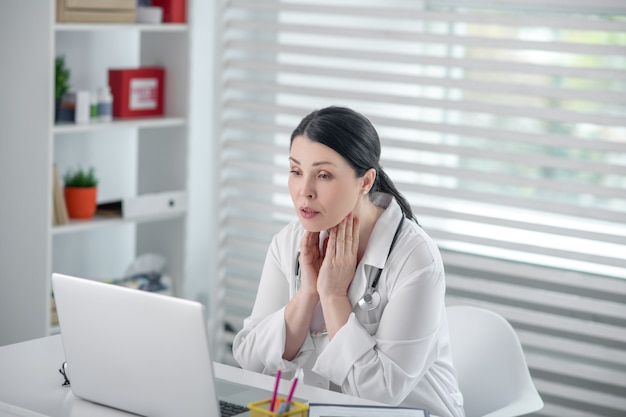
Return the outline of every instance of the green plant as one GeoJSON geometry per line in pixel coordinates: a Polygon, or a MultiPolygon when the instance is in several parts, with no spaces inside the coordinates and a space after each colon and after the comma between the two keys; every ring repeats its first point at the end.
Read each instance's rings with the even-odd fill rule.
{"type": "Polygon", "coordinates": [[[86,171],[79,167],[76,171],[68,170],[64,177],[64,183],[66,187],[96,187],[98,183],[98,180],[95,174],[95,171],[93,167],[86,171]]]}
{"type": "Polygon", "coordinates": [[[65,60],[64,56],[60,56],[55,58],[55,99],[60,100],[65,93],[69,90],[70,86],[69,79],[70,81],[70,71],[65,65],[65,60]]]}

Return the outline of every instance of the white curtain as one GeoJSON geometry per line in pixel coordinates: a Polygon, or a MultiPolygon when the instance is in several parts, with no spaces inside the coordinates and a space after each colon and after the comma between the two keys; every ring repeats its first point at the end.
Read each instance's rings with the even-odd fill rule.
{"type": "Polygon", "coordinates": [[[381,164],[412,204],[419,221],[441,248],[447,272],[447,302],[481,305],[502,313],[520,334],[534,380],[547,405],[539,416],[620,416],[626,413],[626,2],[617,0],[434,0],[430,1],[372,0],[234,0],[221,3],[220,121],[220,258],[221,318],[225,327],[220,358],[232,364],[229,343],[251,309],[266,250],[273,234],[295,216],[287,191],[289,135],[301,118],[314,109],[334,105],[348,106],[368,116],[380,133],[383,149],[381,164]]]}

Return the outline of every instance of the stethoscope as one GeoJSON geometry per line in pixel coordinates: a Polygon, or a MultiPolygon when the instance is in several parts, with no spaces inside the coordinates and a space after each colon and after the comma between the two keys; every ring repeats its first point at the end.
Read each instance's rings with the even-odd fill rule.
{"type": "MultiPolygon", "coordinates": [[[[374,279],[369,287],[365,291],[364,295],[360,299],[357,304],[362,310],[369,311],[376,309],[380,304],[381,299],[380,295],[376,289],[379,280],[382,273],[383,269],[379,268],[374,279]]],[[[400,233],[405,216],[403,215],[398,225],[392,240],[386,260],[388,259],[400,233]]],[[[299,260],[300,252],[298,251],[296,262],[295,275],[296,278],[295,283],[295,288],[297,292],[299,288],[301,280],[300,267],[299,260]]]]}

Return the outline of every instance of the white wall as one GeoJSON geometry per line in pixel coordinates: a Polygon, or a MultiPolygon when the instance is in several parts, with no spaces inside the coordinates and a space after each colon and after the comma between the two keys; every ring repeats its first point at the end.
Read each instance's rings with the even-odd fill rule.
{"type": "Polygon", "coordinates": [[[190,63],[191,72],[190,81],[192,87],[190,93],[189,137],[189,175],[188,179],[189,193],[188,225],[187,236],[185,297],[210,304],[210,279],[215,276],[217,262],[215,258],[216,232],[216,212],[214,208],[215,184],[213,168],[217,165],[218,154],[215,150],[217,142],[214,137],[215,103],[214,95],[215,13],[217,7],[213,1],[196,0],[190,2],[189,19],[191,24],[190,63]]]}
{"type": "Polygon", "coordinates": [[[51,1],[33,1],[30,8],[19,2],[2,2],[0,10],[0,117],[0,319],[0,345],[42,336],[46,329],[46,322],[40,318],[46,316],[47,303],[45,291],[41,291],[41,283],[47,272],[50,261],[47,242],[52,212],[50,203],[43,206],[41,197],[52,190],[46,180],[51,166],[50,157],[51,151],[48,125],[52,124],[53,102],[41,98],[52,97],[52,75],[49,69],[53,60],[51,44],[41,43],[41,39],[53,40],[49,22],[53,13],[51,1]],[[15,79],[27,79],[29,83],[16,83],[15,79]],[[32,25],[22,25],[28,19],[32,25]],[[37,119],[41,123],[31,123],[37,119]]]}

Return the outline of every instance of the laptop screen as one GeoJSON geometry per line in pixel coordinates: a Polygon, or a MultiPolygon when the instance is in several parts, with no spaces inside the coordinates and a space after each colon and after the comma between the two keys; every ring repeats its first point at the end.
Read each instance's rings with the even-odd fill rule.
{"type": "Polygon", "coordinates": [[[55,273],[51,276],[72,393],[83,399],[142,415],[157,416],[219,416],[219,410],[212,361],[210,355],[204,306],[197,302],[55,273]]]}

